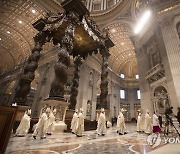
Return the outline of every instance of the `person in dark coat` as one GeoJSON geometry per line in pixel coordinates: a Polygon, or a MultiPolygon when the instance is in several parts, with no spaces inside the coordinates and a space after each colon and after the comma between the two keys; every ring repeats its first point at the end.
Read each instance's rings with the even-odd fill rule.
{"type": "Polygon", "coordinates": [[[178,123],[179,121],[179,128],[180,126],[180,107],[178,107],[177,118],[178,123]]]}
{"type": "Polygon", "coordinates": [[[160,113],[158,117],[160,127],[162,128],[162,115],[160,113]]]}

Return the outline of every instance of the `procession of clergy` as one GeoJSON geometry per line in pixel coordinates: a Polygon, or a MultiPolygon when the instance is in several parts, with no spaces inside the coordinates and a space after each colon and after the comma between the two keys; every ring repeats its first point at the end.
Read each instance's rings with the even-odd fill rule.
{"type": "MultiPolygon", "coordinates": [[[[41,139],[47,138],[46,137],[46,135],[51,135],[53,132],[53,126],[55,122],[55,118],[56,110],[53,110],[53,111],[49,108],[42,110],[39,119],[38,123],[34,125],[34,131],[33,135],[32,135],[35,140],[38,135],[41,139]]],[[[156,133],[160,133],[161,129],[160,129],[158,116],[154,113],[152,121],[154,122],[152,124],[151,122],[151,118],[148,110],[147,109],[145,116],[145,124],[143,128],[142,115],[140,112],[137,119],[137,132],[146,132],[144,133],[150,134],[151,132],[156,133]]],[[[83,110],[84,109],[80,108],[78,113],[78,109],[76,109],[71,122],[71,127],[72,133],[76,135],[78,137],[82,137],[84,129],[84,121],[83,110]]],[[[16,131],[16,136],[24,136],[28,133],[30,126],[30,118],[31,110],[27,110],[22,118],[22,119],[16,131]]],[[[104,136],[106,133],[107,126],[110,127],[106,122],[105,112],[104,108],[101,108],[101,112],[97,117],[97,125],[96,134],[104,136]]],[[[123,113],[124,111],[125,110],[121,109],[118,116],[117,121],[117,132],[119,135],[123,135],[127,133],[126,131],[125,120],[123,113]]]]}

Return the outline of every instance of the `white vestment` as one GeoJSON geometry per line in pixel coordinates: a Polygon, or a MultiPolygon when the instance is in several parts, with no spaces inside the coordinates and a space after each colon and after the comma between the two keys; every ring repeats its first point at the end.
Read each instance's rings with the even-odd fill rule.
{"type": "Polygon", "coordinates": [[[29,130],[30,126],[30,116],[29,116],[25,113],[21,120],[21,121],[16,131],[16,135],[19,136],[23,136],[27,134],[29,130]]]}
{"type": "Polygon", "coordinates": [[[78,115],[76,111],[73,115],[73,117],[71,123],[71,128],[70,128],[74,134],[77,127],[78,115]]]}
{"type": "Polygon", "coordinates": [[[159,120],[157,115],[155,114],[153,114],[153,126],[159,126],[159,120]]]}
{"type": "Polygon", "coordinates": [[[146,112],[145,119],[145,133],[146,133],[150,134],[151,132],[151,118],[149,114],[147,113],[146,112]]]}
{"type": "Polygon", "coordinates": [[[78,115],[78,118],[75,132],[77,134],[75,135],[82,136],[82,132],[84,131],[84,118],[83,113],[80,112],[78,115]]]}
{"type": "Polygon", "coordinates": [[[53,130],[54,130],[54,126],[55,118],[54,114],[51,112],[47,121],[47,132],[48,134],[52,134],[53,130]]]}
{"type": "Polygon", "coordinates": [[[124,131],[126,127],[125,128],[125,123],[124,116],[122,112],[120,112],[117,119],[117,131],[120,133],[124,134],[124,131]]]}
{"type": "Polygon", "coordinates": [[[36,127],[34,131],[33,136],[35,136],[39,135],[41,137],[45,137],[45,136],[47,129],[47,122],[48,118],[46,113],[42,113],[42,115],[40,117],[36,127]]]}
{"type": "Polygon", "coordinates": [[[106,132],[106,122],[105,113],[103,113],[101,112],[99,116],[97,127],[97,133],[100,135],[104,135],[106,132]]]}
{"type": "Polygon", "coordinates": [[[137,122],[137,129],[138,133],[140,131],[142,131],[142,119],[141,115],[138,115],[137,122]]]}

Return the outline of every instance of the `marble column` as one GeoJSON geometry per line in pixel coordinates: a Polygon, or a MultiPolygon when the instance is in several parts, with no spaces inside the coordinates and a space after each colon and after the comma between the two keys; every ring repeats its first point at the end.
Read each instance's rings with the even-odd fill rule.
{"type": "Polygon", "coordinates": [[[93,8],[93,0],[90,0],[89,11],[91,12],[93,8]]]}
{"type": "Polygon", "coordinates": [[[179,69],[180,63],[179,40],[176,33],[177,33],[176,27],[174,24],[172,19],[171,19],[167,21],[164,21],[163,25],[161,27],[162,37],[164,42],[166,54],[167,54],[167,61],[165,67],[169,64],[170,72],[167,71],[169,70],[165,68],[165,72],[168,72],[168,74],[166,77],[167,79],[168,91],[170,95],[171,102],[170,102],[173,107],[175,112],[177,111],[177,107],[180,106],[180,83],[179,85],[180,77],[180,67],[179,69]]]}
{"type": "Polygon", "coordinates": [[[91,99],[92,103],[91,118],[91,120],[96,120],[96,109],[97,95],[97,83],[100,77],[100,73],[99,73],[95,71],[94,72],[94,81],[92,89],[92,101],[91,99]]]}
{"type": "Polygon", "coordinates": [[[135,94],[135,90],[133,89],[129,89],[128,92],[128,99],[130,106],[130,119],[133,118],[135,118],[134,112],[134,108],[135,94]]]}
{"type": "Polygon", "coordinates": [[[103,10],[104,0],[102,0],[101,3],[101,12],[103,10]]]}
{"type": "Polygon", "coordinates": [[[89,4],[90,6],[90,0],[87,0],[86,6],[88,10],[90,8],[89,4]]]}
{"type": "Polygon", "coordinates": [[[49,73],[51,67],[52,69],[52,64],[48,63],[47,63],[40,66],[38,70],[40,75],[40,79],[39,79],[37,88],[35,96],[33,100],[32,107],[32,117],[38,117],[40,112],[41,106],[40,101],[43,101],[46,97],[47,99],[50,89],[50,82],[48,86],[47,84],[47,80],[50,80],[50,78],[48,78],[55,75],[51,74],[51,76],[49,76],[49,73]]]}
{"type": "Polygon", "coordinates": [[[139,83],[141,95],[141,106],[143,113],[143,115],[146,111],[147,108],[150,112],[151,115],[153,112],[153,102],[151,100],[149,84],[147,80],[145,78],[145,71],[146,73],[149,69],[149,65],[148,67],[149,64],[147,63],[148,61],[148,57],[146,52],[143,48],[144,47],[139,48],[136,48],[136,52],[137,52],[136,54],[138,67],[139,79],[139,83]]]}
{"type": "Polygon", "coordinates": [[[106,10],[107,6],[107,0],[104,0],[104,10],[106,10]]]}
{"type": "Polygon", "coordinates": [[[92,91],[91,93],[92,89],[89,86],[89,78],[90,68],[84,63],[83,63],[80,68],[80,72],[79,74],[80,78],[79,83],[78,93],[77,100],[76,108],[83,108],[84,112],[83,111],[84,115],[85,117],[86,115],[87,103],[88,99],[89,101],[91,97],[89,94],[90,93],[91,95],[92,91]]]}
{"type": "Polygon", "coordinates": [[[114,6],[116,4],[116,0],[114,0],[113,3],[114,6]]]}

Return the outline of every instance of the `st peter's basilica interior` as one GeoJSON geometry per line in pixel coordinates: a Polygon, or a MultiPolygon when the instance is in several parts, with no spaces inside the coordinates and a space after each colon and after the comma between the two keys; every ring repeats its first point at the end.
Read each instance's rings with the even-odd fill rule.
{"type": "Polygon", "coordinates": [[[101,154],[109,153],[116,154],[146,153],[153,154],[180,154],[180,0],[174,0],[0,0],[0,101],[0,154],[101,154]]]}

